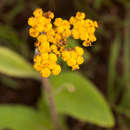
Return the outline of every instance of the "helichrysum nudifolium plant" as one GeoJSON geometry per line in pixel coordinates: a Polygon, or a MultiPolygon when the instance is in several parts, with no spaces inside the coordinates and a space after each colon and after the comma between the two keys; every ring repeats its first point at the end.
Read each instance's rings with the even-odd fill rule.
{"type": "Polygon", "coordinates": [[[69,20],[65,20],[61,18],[55,18],[52,23],[52,19],[54,19],[54,14],[50,11],[46,12],[42,12],[44,11],[38,7],[33,13],[33,17],[28,18],[28,23],[31,27],[29,30],[29,35],[37,39],[35,43],[35,47],[37,48],[38,52],[34,58],[34,63],[35,61],[34,68],[38,71],[39,71],[42,76],[43,77],[47,78],[48,77],[52,74],[54,75],[58,75],[61,71],[61,67],[58,63],[58,59],[62,58],[62,60],[66,62],[69,67],[72,67],[72,71],[73,70],[79,69],[79,65],[83,63],[84,62],[84,58],[83,57],[84,51],[81,47],[76,45],[73,49],[67,46],[67,39],[71,36],[75,39],[79,39],[82,41],[82,45],[85,47],[91,46],[92,42],[96,41],[95,32],[95,31],[98,26],[97,22],[89,19],[85,19],[85,13],[81,12],[76,12],[76,16],[72,16],[69,20]]]}

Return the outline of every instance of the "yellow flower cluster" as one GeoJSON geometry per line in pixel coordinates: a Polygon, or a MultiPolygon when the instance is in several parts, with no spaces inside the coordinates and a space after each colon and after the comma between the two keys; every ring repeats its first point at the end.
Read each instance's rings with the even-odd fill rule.
{"type": "Polygon", "coordinates": [[[73,48],[68,48],[67,45],[67,39],[71,36],[75,39],[80,39],[84,41],[83,44],[85,46],[91,45],[91,41],[92,42],[96,40],[95,34],[94,36],[95,28],[98,26],[97,23],[87,19],[85,21],[85,14],[81,12],[77,12],[76,16],[75,17],[71,17],[69,21],[65,20],[61,18],[56,18],[52,24],[52,19],[54,18],[54,14],[50,11],[46,12],[43,12],[42,9],[38,8],[33,13],[33,17],[28,18],[28,23],[31,27],[29,30],[29,35],[37,39],[35,43],[36,49],[38,50],[34,58],[34,63],[35,61],[34,68],[38,71],[39,71],[42,76],[47,78],[48,77],[49,77],[51,73],[54,75],[58,75],[61,71],[61,67],[57,62],[60,57],[66,62],[68,66],[72,67],[72,71],[73,70],[79,69],[79,65],[83,63],[85,61],[84,60],[83,56],[84,52],[82,48],[78,46],[76,46],[73,48]]]}
{"type": "Polygon", "coordinates": [[[69,21],[71,22],[69,23],[73,25],[72,34],[73,38],[76,39],[81,39],[83,42],[83,46],[88,47],[86,46],[91,46],[91,43],[97,40],[96,39],[96,38],[94,34],[96,29],[98,26],[97,22],[95,21],[93,21],[89,19],[85,19],[85,14],[81,12],[77,12],[75,17],[73,16],[71,17],[69,21]]]}
{"type": "Polygon", "coordinates": [[[41,75],[44,77],[49,77],[52,71],[53,76],[54,75],[58,75],[60,73],[61,69],[60,64],[59,66],[56,62],[57,60],[57,56],[53,53],[47,54],[49,53],[43,53],[39,55],[36,55],[34,58],[35,65],[34,63],[34,68],[39,71],[40,71],[41,75]]]}
{"type": "Polygon", "coordinates": [[[79,65],[83,63],[84,61],[84,60],[83,56],[84,52],[82,48],[78,46],[77,46],[72,50],[67,50],[69,51],[66,50],[62,52],[62,56],[63,60],[67,63],[68,66],[72,67],[72,71],[73,70],[79,69],[79,65]]]}

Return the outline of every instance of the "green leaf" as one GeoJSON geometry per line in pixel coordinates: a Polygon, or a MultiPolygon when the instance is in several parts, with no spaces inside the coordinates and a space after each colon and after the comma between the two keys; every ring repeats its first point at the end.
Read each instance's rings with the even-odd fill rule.
{"type": "MultiPolygon", "coordinates": [[[[37,103],[38,109],[41,113],[42,114],[47,117],[45,118],[49,121],[51,121],[51,117],[50,112],[49,103],[48,105],[46,101],[48,100],[44,97],[44,93],[37,103]]],[[[58,120],[60,124],[60,125],[62,128],[62,130],[67,130],[67,128],[64,116],[62,115],[58,115],[58,120]]]]}
{"type": "Polygon", "coordinates": [[[59,113],[66,114],[84,121],[90,122],[104,127],[112,127],[114,124],[114,119],[112,114],[107,103],[102,95],[91,82],[83,77],[78,73],[72,72],[65,72],[55,77],[51,77],[50,81],[51,81],[52,88],[54,89],[55,99],[57,110],[59,113]],[[70,88],[70,89],[67,88],[71,87],[70,88]]]}
{"type": "Polygon", "coordinates": [[[121,100],[119,105],[117,106],[116,110],[121,113],[126,115],[126,116],[130,118],[130,102],[129,104],[130,98],[130,79],[129,81],[130,77],[130,59],[129,61],[130,57],[130,53],[129,48],[130,50],[130,43],[129,45],[130,39],[129,41],[130,30],[129,32],[130,28],[130,23],[126,22],[129,20],[130,12],[130,11],[127,11],[126,19],[124,25],[125,33],[124,48],[124,66],[123,64],[124,68],[123,81],[124,81],[122,87],[123,85],[124,93],[121,100]]]}
{"type": "Polygon", "coordinates": [[[0,57],[1,55],[0,62],[0,72],[7,75],[17,77],[29,78],[33,78],[38,79],[38,73],[33,69],[31,64],[29,63],[19,55],[16,53],[4,47],[0,47],[0,57]]]}
{"type": "Polygon", "coordinates": [[[18,0],[14,8],[9,11],[5,16],[5,18],[4,16],[5,20],[9,20],[6,22],[10,23],[8,22],[12,23],[12,22],[16,15],[17,15],[21,12],[23,11],[24,7],[25,7],[24,2],[23,0],[19,0],[19,2],[18,0]]]}
{"type": "Polygon", "coordinates": [[[23,106],[11,105],[13,106],[9,105],[0,105],[0,117],[1,115],[0,122],[0,128],[1,130],[3,129],[10,128],[12,130],[53,130],[52,127],[51,123],[47,120],[45,115],[40,115],[42,114],[37,111],[31,108],[23,106]]]}
{"type": "Polygon", "coordinates": [[[129,87],[127,88],[126,89],[122,99],[121,100],[120,104],[118,106],[117,105],[115,109],[119,112],[119,113],[124,114],[128,117],[130,118],[130,102],[129,104],[130,98],[130,88],[129,87]]]}
{"type": "Polygon", "coordinates": [[[16,80],[4,75],[2,75],[1,77],[0,75],[1,83],[5,86],[7,86],[11,88],[16,89],[18,87],[19,83],[16,81],[18,80],[16,80]]]}
{"type": "Polygon", "coordinates": [[[115,81],[117,77],[116,65],[118,56],[119,56],[120,44],[120,37],[121,36],[117,35],[111,47],[111,51],[109,59],[109,64],[108,68],[109,66],[108,70],[109,68],[108,75],[108,97],[110,102],[113,103],[115,102],[117,98],[115,97],[117,97],[116,94],[117,94],[116,91],[115,85],[115,81]]]}
{"type": "Polygon", "coordinates": [[[27,57],[28,55],[28,49],[26,41],[21,38],[20,39],[16,31],[10,26],[4,25],[5,24],[0,24],[0,41],[4,41],[8,47],[12,49],[17,51],[18,52],[19,52],[23,55],[27,57]]]}
{"type": "Polygon", "coordinates": [[[129,19],[130,15],[130,11],[129,10],[124,24],[125,32],[124,47],[124,85],[128,87],[130,86],[129,83],[130,85],[129,77],[130,79],[130,43],[129,45],[130,41],[130,37],[129,39],[130,33],[130,21],[128,24],[127,22],[129,19]]]}
{"type": "Polygon", "coordinates": [[[122,100],[121,99],[120,106],[122,106],[124,108],[128,109],[130,112],[130,102],[129,104],[130,98],[130,88],[127,88],[122,100]]]}
{"type": "Polygon", "coordinates": [[[17,45],[21,44],[24,42],[19,39],[17,34],[13,28],[9,26],[2,24],[0,24],[0,39],[1,37],[0,41],[1,39],[4,40],[9,41],[11,44],[12,45],[15,47],[19,47],[17,45]]]}

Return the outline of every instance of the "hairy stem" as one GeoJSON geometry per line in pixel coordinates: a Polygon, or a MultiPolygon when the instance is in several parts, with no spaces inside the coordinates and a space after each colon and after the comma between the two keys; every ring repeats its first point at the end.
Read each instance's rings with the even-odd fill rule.
{"type": "Polygon", "coordinates": [[[61,128],[58,121],[58,116],[56,110],[56,108],[53,95],[52,91],[51,86],[48,79],[46,78],[42,78],[42,83],[48,97],[49,103],[50,107],[49,105],[50,109],[51,116],[55,129],[57,130],[61,130],[61,128]]]}

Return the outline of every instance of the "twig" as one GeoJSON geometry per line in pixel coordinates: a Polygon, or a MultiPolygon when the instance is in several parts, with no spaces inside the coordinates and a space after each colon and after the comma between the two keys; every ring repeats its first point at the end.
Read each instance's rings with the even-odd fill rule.
{"type": "Polygon", "coordinates": [[[51,86],[47,78],[42,78],[42,83],[48,97],[50,108],[51,117],[54,124],[54,126],[56,130],[61,130],[61,128],[58,121],[58,116],[56,111],[56,107],[54,101],[53,92],[52,94],[51,86]]]}

